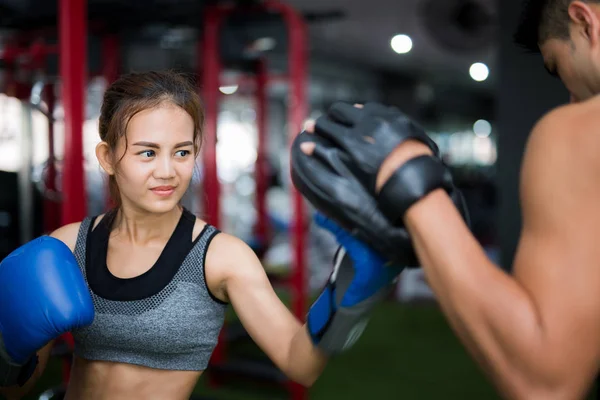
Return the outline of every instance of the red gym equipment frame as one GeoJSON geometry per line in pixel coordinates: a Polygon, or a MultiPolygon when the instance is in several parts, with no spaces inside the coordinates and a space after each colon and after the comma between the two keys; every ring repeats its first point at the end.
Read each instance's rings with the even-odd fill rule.
{"type": "MultiPolygon", "coordinates": [[[[217,6],[206,9],[203,40],[197,53],[202,55],[199,65],[205,109],[204,178],[204,211],[207,217],[207,222],[218,227],[221,219],[220,200],[220,185],[218,179],[216,149],[220,78],[222,67],[220,57],[219,34],[225,18],[237,9],[233,6],[217,6]]],[[[267,1],[259,6],[259,10],[276,12],[281,14],[287,26],[288,34],[289,63],[288,68],[289,93],[288,112],[289,139],[290,143],[302,129],[307,114],[306,91],[307,50],[306,25],[302,18],[292,7],[277,1],[267,1]]],[[[294,219],[290,224],[293,249],[292,277],[287,285],[292,294],[292,309],[297,318],[304,321],[306,313],[307,294],[305,246],[306,223],[304,213],[304,202],[299,192],[290,184],[294,219]]],[[[266,86],[269,80],[265,63],[260,61],[257,76],[257,119],[259,138],[256,167],[258,220],[256,232],[260,240],[266,239],[267,229],[265,205],[266,163],[266,135],[266,86]]],[[[293,400],[305,399],[307,395],[305,388],[290,382],[289,387],[293,400]]],[[[213,354],[211,363],[218,364],[224,362],[223,335],[213,354]]]]}
{"type": "Polygon", "coordinates": [[[62,85],[62,99],[64,111],[64,121],[65,143],[62,182],[62,202],[61,225],[83,220],[87,215],[87,204],[84,174],[83,139],[83,124],[85,116],[85,84],[87,77],[87,0],[60,0],[58,17],[59,37],[59,56],[60,74],[62,85]]]}

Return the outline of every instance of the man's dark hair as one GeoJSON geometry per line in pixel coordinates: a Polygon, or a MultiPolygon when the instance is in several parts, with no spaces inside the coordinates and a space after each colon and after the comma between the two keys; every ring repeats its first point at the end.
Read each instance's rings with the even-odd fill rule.
{"type": "MultiPolygon", "coordinates": [[[[532,52],[539,52],[538,45],[552,38],[565,40],[570,38],[568,8],[573,0],[524,0],[522,10],[521,17],[516,31],[514,35],[514,40],[516,44],[532,52]]],[[[599,3],[600,0],[581,0],[587,3],[599,3]]]]}

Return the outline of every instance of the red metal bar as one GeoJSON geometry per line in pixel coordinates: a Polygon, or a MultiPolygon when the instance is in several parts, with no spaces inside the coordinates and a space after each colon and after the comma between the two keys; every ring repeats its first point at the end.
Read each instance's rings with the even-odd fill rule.
{"type": "Polygon", "coordinates": [[[31,93],[31,83],[27,76],[23,79],[16,79],[20,74],[15,74],[16,71],[23,72],[27,72],[31,74],[35,71],[42,71],[45,69],[48,55],[57,53],[58,49],[56,45],[49,45],[45,43],[43,39],[38,38],[31,44],[24,45],[23,40],[23,33],[17,39],[7,44],[3,51],[0,55],[0,59],[7,65],[6,80],[6,86],[0,89],[8,95],[19,99],[28,101],[31,93]]]}
{"type": "Polygon", "coordinates": [[[217,137],[217,125],[219,106],[219,93],[221,64],[219,46],[219,31],[224,14],[220,8],[211,8],[207,9],[204,27],[203,46],[198,54],[202,54],[202,62],[198,65],[202,67],[202,89],[205,111],[205,135],[203,147],[204,177],[204,188],[205,198],[204,211],[207,222],[217,227],[220,225],[220,187],[218,179],[216,149],[217,137]]]}
{"type": "Polygon", "coordinates": [[[266,194],[268,187],[268,164],[267,155],[268,151],[267,114],[267,92],[268,74],[266,60],[263,59],[258,61],[256,75],[256,99],[257,143],[257,157],[255,167],[256,197],[257,219],[255,230],[255,234],[261,249],[265,247],[268,240],[268,222],[266,206],[266,194]]]}
{"type": "MultiPolygon", "coordinates": [[[[48,155],[47,166],[44,181],[44,185],[45,191],[52,194],[57,193],[56,180],[56,165],[54,139],[54,122],[53,115],[55,107],[55,99],[54,84],[50,83],[45,86],[45,98],[48,110],[48,155]]],[[[44,223],[44,231],[47,233],[52,232],[60,226],[60,207],[56,199],[48,196],[44,196],[44,211],[43,215],[44,223]]]]}
{"type": "MultiPolygon", "coordinates": [[[[204,24],[203,40],[199,42],[198,54],[201,58],[198,63],[199,75],[203,77],[201,90],[205,109],[205,118],[203,152],[203,193],[201,197],[204,201],[203,210],[206,221],[216,227],[220,226],[220,186],[218,178],[216,150],[217,136],[217,126],[219,106],[219,93],[221,65],[219,46],[219,32],[224,15],[221,8],[207,7],[204,24]]],[[[221,364],[224,359],[224,326],[220,333],[218,343],[214,350],[210,360],[211,364],[221,364]]],[[[218,383],[211,379],[211,384],[215,387],[218,383]]]]}
{"type": "Polygon", "coordinates": [[[62,191],[63,195],[62,208],[62,225],[82,220],[87,215],[85,182],[84,178],[83,137],[83,127],[85,104],[85,87],[87,60],[87,7],[86,0],[59,0],[59,31],[60,73],[62,85],[62,98],[64,110],[64,127],[65,141],[62,191]]]}
{"type": "MultiPolygon", "coordinates": [[[[20,40],[25,42],[32,41],[38,38],[49,37],[55,35],[57,26],[54,24],[50,24],[52,25],[44,26],[36,25],[34,29],[30,27],[28,30],[19,30],[18,34],[20,40]]],[[[107,31],[110,21],[109,23],[104,19],[100,20],[88,20],[87,26],[89,32],[100,35],[107,31]]]]}
{"type": "Polygon", "coordinates": [[[38,39],[31,45],[26,53],[28,57],[26,61],[26,67],[33,69],[45,69],[47,60],[47,56],[51,54],[57,54],[58,50],[58,46],[54,45],[49,45],[44,43],[43,39],[38,39]]]}
{"type": "Polygon", "coordinates": [[[119,38],[117,34],[111,34],[103,37],[102,42],[102,66],[101,75],[105,78],[107,85],[111,84],[119,77],[121,61],[120,59],[119,44],[119,38]]]}
{"type": "Polygon", "coordinates": [[[19,74],[15,72],[24,70],[21,67],[21,58],[25,55],[27,59],[28,57],[29,48],[22,47],[22,37],[17,37],[7,43],[0,55],[0,59],[6,64],[5,87],[1,90],[9,96],[28,101],[31,94],[31,83],[20,78],[19,74]]]}
{"type": "MultiPolygon", "coordinates": [[[[121,62],[119,48],[119,38],[117,34],[111,34],[103,37],[102,42],[102,58],[101,73],[106,82],[107,86],[111,85],[119,76],[121,62]]],[[[116,205],[114,201],[111,197],[108,182],[106,179],[105,189],[106,207],[107,210],[112,208],[116,205]]]]}
{"type": "Polygon", "coordinates": [[[55,45],[43,43],[43,40],[37,40],[29,46],[11,46],[6,48],[0,56],[1,59],[7,62],[17,62],[19,58],[20,58],[25,67],[39,67],[41,61],[45,61],[47,56],[51,54],[57,54],[59,48],[55,45]]]}

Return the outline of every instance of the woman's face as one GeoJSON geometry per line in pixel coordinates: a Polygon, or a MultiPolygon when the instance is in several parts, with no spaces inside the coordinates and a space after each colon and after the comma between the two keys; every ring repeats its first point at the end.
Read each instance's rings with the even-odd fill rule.
{"type": "Polygon", "coordinates": [[[136,209],[153,213],[165,213],[176,207],[190,184],[195,164],[194,143],[194,125],[192,117],[180,107],[167,103],[156,108],[145,110],[135,115],[129,122],[126,134],[127,140],[121,138],[114,156],[115,176],[120,192],[123,206],[131,206],[136,209]]]}

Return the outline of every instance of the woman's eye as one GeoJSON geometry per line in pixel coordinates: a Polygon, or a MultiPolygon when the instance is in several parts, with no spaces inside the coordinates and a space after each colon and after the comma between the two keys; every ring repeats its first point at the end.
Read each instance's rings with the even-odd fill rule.
{"type": "Polygon", "coordinates": [[[181,157],[184,157],[190,154],[190,151],[188,150],[179,150],[181,151],[177,151],[176,154],[181,157]]]}
{"type": "Polygon", "coordinates": [[[154,156],[155,154],[156,153],[152,150],[146,150],[139,153],[139,155],[142,155],[144,157],[149,158],[154,156]]]}

